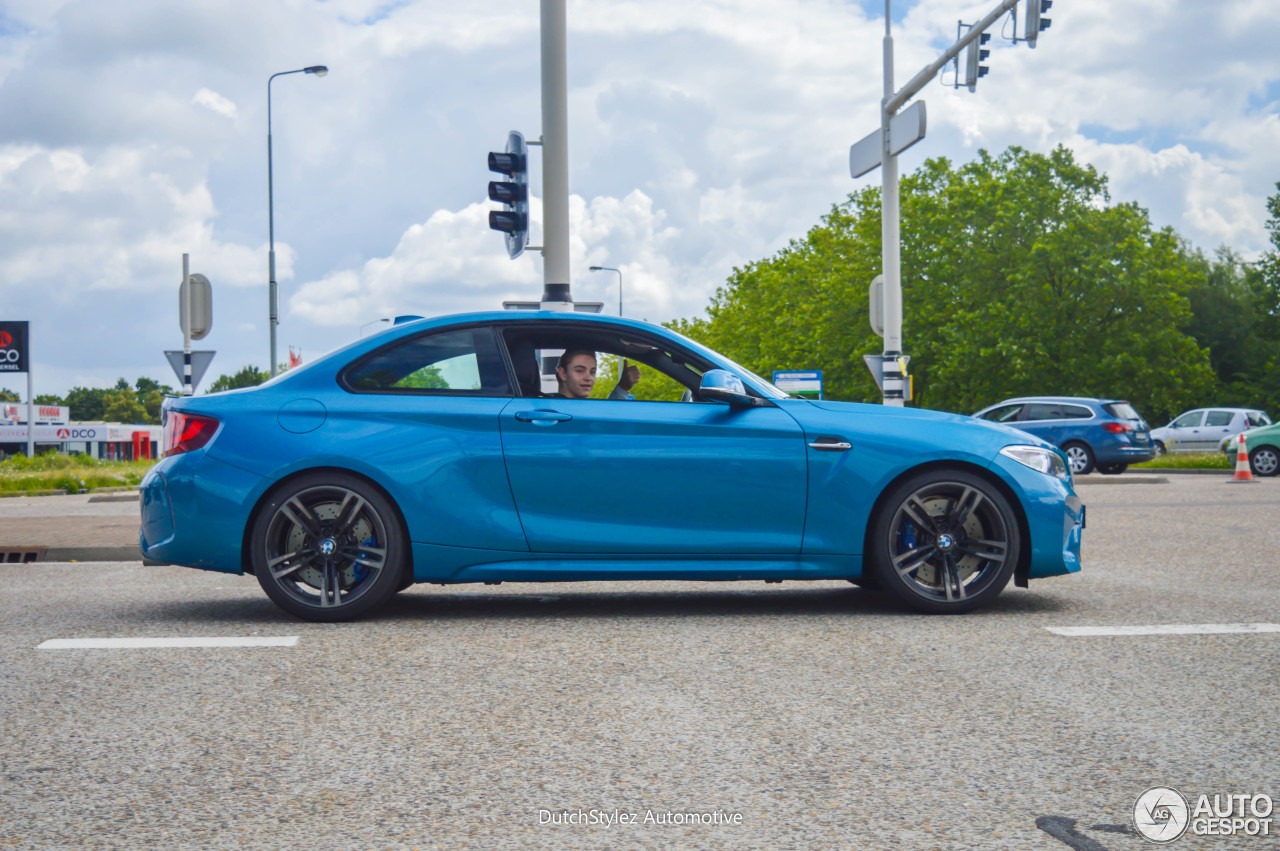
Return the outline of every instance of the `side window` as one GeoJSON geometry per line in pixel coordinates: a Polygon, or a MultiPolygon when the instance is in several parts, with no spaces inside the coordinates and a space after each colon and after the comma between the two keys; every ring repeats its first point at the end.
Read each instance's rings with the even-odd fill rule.
{"type": "Polygon", "coordinates": [[[1265,415],[1259,412],[1248,412],[1248,423],[1250,427],[1257,427],[1271,424],[1270,419],[1265,415]]]}
{"type": "Polygon", "coordinates": [[[1183,415],[1174,420],[1171,426],[1177,428],[1190,428],[1199,426],[1204,415],[1204,411],[1195,411],[1183,415]]]}
{"type": "Polygon", "coordinates": [[[1207,416],[1205,426],[1226,426],[1230,425],[1234,417],[1234,413],[1229,411],[1210,411],[1207,416]]]}
{"type": "Polygon", "coordinates": [[[344,375],[346,386],[357,392],[372,392],[512,396],[506,369],[490,328],[478,327],[424,334],[392,344],[350,367],[344,375]]]}
{"type": "Polygon", "coordinates": [[[1086,419],[1090,418],[1094,415],[1091,410],[1085,407],[1076,405],[1064,405],[1061,409],[1061,414],[1063,418],[1072,419],[1086,419]]]}
{"type": "Polygon", "coordinates": [[[1056,404],[1042,403],[1028,404],[1024,413],[1020,420],[1025,421],[1032,421],[1062,419],[1061,405],[1056,404]]]}
{"type": "Polygon", "coordinates": [[[1021,404],[1015,404],[998,407],[982,414],[982,418],[995,422],[999,422],[1003,423],[1012,422],[1016,420],[1023,407],[1021,404]]]}

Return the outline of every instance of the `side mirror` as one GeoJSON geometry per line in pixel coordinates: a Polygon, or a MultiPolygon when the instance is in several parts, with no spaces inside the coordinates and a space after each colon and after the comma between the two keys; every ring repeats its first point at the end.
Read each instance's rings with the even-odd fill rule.
{"type": "Polygon", "coordinates": [[[743,382],[735,375],[725,370],[719,369],[712,369],[705,373],[702,378],[699,390],[699,394],[703,399],[724,402],[733,407],[752,407],[756,405],[756,399],[747,393],[743,382]]]}

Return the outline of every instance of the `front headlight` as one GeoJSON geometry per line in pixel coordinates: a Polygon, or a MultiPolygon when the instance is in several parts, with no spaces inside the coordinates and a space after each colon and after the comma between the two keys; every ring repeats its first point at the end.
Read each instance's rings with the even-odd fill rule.
{"type": "Polygon", "coordinates": [[[1060,455],[1054,451],[1038,447],[1023,445],[1010,445],[999,450],[1001,454],[1039,472],[1064,480],[1068,480],[1069,474],[1067,466],[1060,455]]]}

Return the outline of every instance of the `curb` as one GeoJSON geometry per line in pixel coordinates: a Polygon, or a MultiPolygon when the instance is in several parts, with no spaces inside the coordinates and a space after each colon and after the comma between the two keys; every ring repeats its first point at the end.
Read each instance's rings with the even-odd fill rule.
{"type": "Polygon", "coordinates": [[[1112,475],[1102,476],[1100,473],[1096,479],[1091,473],[1090,475],[1081,477],[1074,477],[1074,485],[1130,485],[1153,484],[1164,484],[1169,483],[1169,479],[1159,476],[1134,476],[1124,477],[1120,475],[1112,475]]]}

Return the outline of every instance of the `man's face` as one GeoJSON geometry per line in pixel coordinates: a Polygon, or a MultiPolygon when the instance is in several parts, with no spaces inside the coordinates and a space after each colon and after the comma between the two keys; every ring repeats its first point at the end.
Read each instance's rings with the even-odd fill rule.
{"type": "Polygon", "coordinates": [[[580,354],[573,357],[566,366],[557,369],[557,377],[561,392],[565,397],[583,399],[588,398],[596,381],[597,363],[595,357],[585,354],[580,354]]]}

